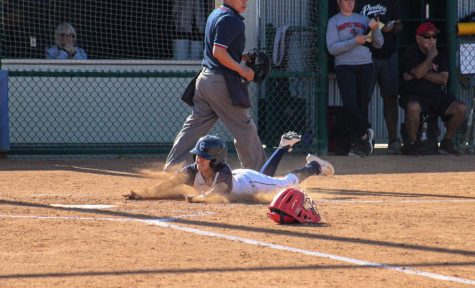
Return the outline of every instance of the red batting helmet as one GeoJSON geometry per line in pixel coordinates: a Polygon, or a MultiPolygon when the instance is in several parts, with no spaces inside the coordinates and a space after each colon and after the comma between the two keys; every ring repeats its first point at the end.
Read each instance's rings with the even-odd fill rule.
{"type": "Polygon", "coordinates": [[[313,224],[321,222],[321,218],[312,199],[301,190],[294,188],[288,188],[278,193],[270,204],[269,207],[270,212],[267,214],[271,219],[280,224],[301,223],[308,223],[313,224]]]}

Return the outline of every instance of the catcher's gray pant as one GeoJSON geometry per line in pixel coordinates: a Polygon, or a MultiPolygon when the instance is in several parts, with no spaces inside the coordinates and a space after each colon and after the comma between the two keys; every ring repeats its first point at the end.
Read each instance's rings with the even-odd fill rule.
{"type": "Polygon", "coordinates": [[[237,106],[233,106],[227,88],[224,78],[222,75],[204,70],[197,78],[195,95],[193,100],[195,104],[192,109],[192,113],[186,120],[182,129],[176,137],[172,148],[168,156],[164,169],[166,171],[172,169],[172,166],[185,162],[187,164],[192,163],[192,156],[190,152],[199,138],[209,133],[219,118],[230,131],[234,137],[234,143],[241,163],[241,167],[259,171],[266,160],[266,156],[257,132],[257,128],[250,114],[250,109],[237,106]]]}

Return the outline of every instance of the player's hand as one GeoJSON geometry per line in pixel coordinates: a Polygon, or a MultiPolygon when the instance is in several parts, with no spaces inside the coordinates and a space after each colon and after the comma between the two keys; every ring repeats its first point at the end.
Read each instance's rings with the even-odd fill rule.
{"type": "Polygon", "coordinates": [[[433,59],[438,55],[438,50],[436,46],[437,45],[432,45],[434,46],[429,47],[428,54],[428,58],[429,56],[432,60],[433,59]]]}
{"type": "Polygon", "coordinates": [[[186,201],[190,203],[201,203],[205,202],[206,197],[204,196],[206,195],[195,195],[185,194],[184,196],[186,201]]]}
{"type": "Polygon", "coordinates": [[[132,191],[129,192],[129,193],[121,195],[127,200],[139,200],[143,199],[142,196],[138,195],[136,192],[132,191]]]}
{"type": "Polygon", "coordinates": [[[367,39],[367,35],[359,35],[355,37],[356,42],[358,45],[362,45],[365,44],[365,43],[367,39]]]}
{"type": "Polygon", "coordinates": [[[395,21],[393,20],[391,21],[389,21],[382,29],[383,32],[389,32],[393,30],[395,26],[395,21]]]}
{"type": "MultiPolygon", "coordinates": [[[[379,26],[379,20],[371,19],[368,25],[372,31],[378,30],[377,29],[379,26]]],[[[377,19],[379,19],[378,17],[377,19]]]]}
{"type": "Polygon", "coordinates": [[[254,71],[250,68],[243,64],[239,65],[241,66],[240,73],[239,73],[241,76],[242,77],[248,81],[252,81],[254,78],[254,71]]]}
{"type": "Polygon", "coordinates": [[[408,81],[416,78],[414,77],[410,74],[406,72],[404,73],[403,74],[403,80],[408,81]]]}

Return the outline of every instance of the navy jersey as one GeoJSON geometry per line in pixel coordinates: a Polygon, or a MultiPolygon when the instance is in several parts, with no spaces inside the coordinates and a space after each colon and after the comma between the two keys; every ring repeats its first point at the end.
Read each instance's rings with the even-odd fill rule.
{"type": "Polygon", "coordinates": [[[212,12],[208,18],[205,30],[205,45],[203,62],[203,66],[213,69],[228,69],[213,57],[213,46],[216,45],[227,49],[227,51],[234,60],[239,63],[245,48],[245,25],[243,21],[244,18],[236,11],[229,6],[224,4],[212,12]]]}

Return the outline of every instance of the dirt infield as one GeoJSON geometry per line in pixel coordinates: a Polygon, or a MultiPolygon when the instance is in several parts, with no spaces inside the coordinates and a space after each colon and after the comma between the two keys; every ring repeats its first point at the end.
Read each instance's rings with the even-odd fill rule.
{"type": "MultiPolygon", "coordinates": [[[[311,177],[301,185],[316,201],[325,223],[313,226],[293,225],[277,225],[266,217],[266,203],[198,204],[172,200],[126,201],[120,196],[132,189],[148,187],[157,181],[141,174],[144,169],[159,170],[163,164],[157,159],[43,160],[0,160],[0,287],[307,287],[475,287],[475,156],[439,156],[411,157],[378,155],[365,159],[332,156],[327,158],[336,166],[335,177],[311,177]],[[89,204],[109,206],[76,206],[89,204]]],[[[282,161],[278,174],[302,165],[304,155],[293,154],[282,161]]],[[[234,158],[230,166],[238,167],[234,158]]]]}

